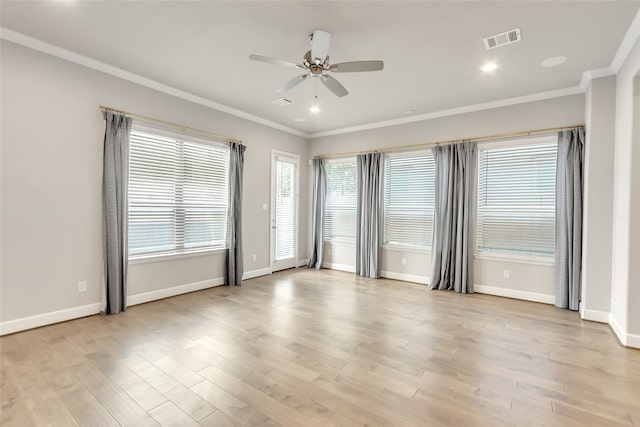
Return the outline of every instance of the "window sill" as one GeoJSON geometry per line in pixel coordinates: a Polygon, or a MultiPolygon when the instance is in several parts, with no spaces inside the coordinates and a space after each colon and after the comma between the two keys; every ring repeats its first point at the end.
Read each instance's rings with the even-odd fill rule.
{"type": "Polygon", "coordinates": [[[389,244],[384,244],[382,247],[383,250],[390,251],[402,252],[421,253],[431,253],[431,248],[429,247],[413,246],[409,245],[389,244]]]}
{"type": "Polygon", "coordinates": [[[171,261],[182,259],[215,255],[225,253],[224,247],[219,249],[209,249],[183,253],[172,253],[149,255],[145,255],[129,256],[129,265],[141,264],[158,262],[171,261]]]}
{"type": "Polygon", "coordinates": [[[478,260],[484,260],[505,262],[514,263],[545,266],[553,267],[555,264],[555,260],[546,258],[534,257],[529,257],[506,254],[478,254],[474,254],[474,258],[478,260]]]}
{"type": "Polygon", "coordinates": [[[324,240],[323,243],[327,245],[336,245],[347,246],[351,246],[355,247],[355,241],[349,241],[329,240],[324,240]]]}

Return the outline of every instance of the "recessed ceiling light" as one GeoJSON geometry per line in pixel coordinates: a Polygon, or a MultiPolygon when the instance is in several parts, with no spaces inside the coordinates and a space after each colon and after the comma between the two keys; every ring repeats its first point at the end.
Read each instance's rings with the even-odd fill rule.
{"type": "Polygon", "coordinates": [[[303,118],[294,118],[293,121],[298,122],[304,122],[305,119],[303,118]]]}
{"type": "Polygon", "coordinates": [[[483,72],[490,72],[495,70],[498,68],[497,64],[493,63],[486,63],[486,64],[481,67],[483,68],[481,68],[483,72]]]}
{"type": "Polygon", "coordinates": [[[551,57],[544,60],[539,64],[543,67],[553,67],[558,66],[566,62],[567,58],[566,56],[554,56],[556,57],[551,57]]]}
{"type": "Polygon", "coordinates": [[[309,111],[314,114],[320,112],[320,108],[318,106],[314,105],[315,106],[311,106],[309,111]]]}

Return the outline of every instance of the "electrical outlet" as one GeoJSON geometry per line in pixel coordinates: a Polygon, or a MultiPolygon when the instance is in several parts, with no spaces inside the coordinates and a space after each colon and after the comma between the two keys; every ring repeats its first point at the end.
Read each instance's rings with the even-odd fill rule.
{"type": "Polygon", "coordinates": [[[503,270],[503,278],[508,279],[510,279],[510,270],[503,270]]]}
{"type": "Polygon", "coordinates": [[[85,281],[79,281],[78,284],[78,292],[86,292],[87,290],[87,282],[85,281]]]}
{"type": "Polygon", "coordinates": [[[405,266],[407,265],[407,261],[405,257],[404,256],[401,260],[402,265],[405,266]]]}
{"type": "Polygon", "coordinates": [[[256,254],[253,254],[252,257],[252,261],[255,262],[257,261],[257,257],[256,254]]]}

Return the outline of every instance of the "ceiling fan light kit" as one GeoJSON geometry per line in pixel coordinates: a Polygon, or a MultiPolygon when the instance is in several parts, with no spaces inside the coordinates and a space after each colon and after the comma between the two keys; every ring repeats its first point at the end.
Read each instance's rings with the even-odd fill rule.
{"type": "Polygon", "coordinates": [[[300,84],[310,76],[319,78],[326,88],[330,90],[333,94],[339,97],[345,96],[349,93],[340,82],[328,74],[331,72],[354,72],[379,71],[383,69],[384,65],[383,61],[379,60],[345,62],[331,65],[328,53],[331,39],[331,34],[321,30],[316,30],[310,35],[311,49],[304,55],[302,64],[280,59],[259,55],[250,55],[250,60],[265,62],[290,68],[302,69],[306,72],[290,80],[279,86],[276,90],[278,92],[283,92],[291,89],[300,84]]]}

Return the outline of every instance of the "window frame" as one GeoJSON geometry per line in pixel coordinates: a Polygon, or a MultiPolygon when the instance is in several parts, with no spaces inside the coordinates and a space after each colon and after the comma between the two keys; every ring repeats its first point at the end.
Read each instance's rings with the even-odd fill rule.
{"type": "MultiPolygon", "coordinates": [[[[557,148],[558,140],[557,134],[547,134],[545,135],[487,141],[478,143],[478,151],[476,173],[476,205],[474,258],[483,260],[504,261],[545,266],[550,266],[555,265],[555,246],[553,254],[546,256],[541,254],[525,253],[520,253],[504,250],[492,250],[479,251],[479,242],[480,180],[480,171],[481,159],[480,150],[490,148],[505,148],[523,145],[531,145],[549,143],[555,143],[557,148]]],[[[554,198],[553,217],[555,231],[555,200],[554,198]]]]}
{"type": "MultiPolygon", "coordinates": [[[[184,248],[165,251],[149,252],[134,254],[128,253],[128,259],[130,264],[137,264],[159,262],[166,260],[173,260],[203,256],[224,253],[226,249],[226,238],[223,244],[219,245],[191,248],[184,248]]],[[[214,147],[218,149],[223,149],[230,153],[228,145],[223,142],[217,140],[205,138],[186,131],[182,132],[153,123],[141,122],[134,120],[131,132],[140,132],[158,136],[158,137],[174,139],[182,142],[186,142],[214,147]]],[[[229,200],[228,188],[227,192],[225,221],[223,230],[226,237],[228,224],[229,200]]],[[[127,197],[128,195],[127,207],[129,218],[130,200],[130,189],[127,187],[127,197]]],[[[229,161],[225,166],[227,174],[226,181],[227,189],[228,187],[229,173],[229,161]]],[[[127,233],[129,234],[130,221],[129,219],[127,233]]],[[[129,162],[129,175],[131,170],[131,165],[129,162]]],[[[130,183],[130,179],[128,179],[128,186],[130,183]]],[[[175,237],[175,226],[174,228],[174,239],[175,237]]]]}

